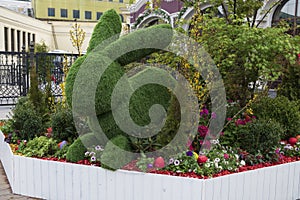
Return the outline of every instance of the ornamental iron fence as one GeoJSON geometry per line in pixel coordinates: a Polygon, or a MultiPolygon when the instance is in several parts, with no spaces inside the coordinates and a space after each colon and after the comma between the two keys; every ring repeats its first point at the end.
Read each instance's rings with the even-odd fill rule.
{"type": "Polygon", "coordinates": [[[24,47],[21,52],[6,52],[0,51],[0,106],[15,105],[19,97],[26,96],[28,93],[30,85],[30,68],[35,66],[38,79],[39,85],[40,90],[44,91],[47,85],[51,83],[51,92],[57,101],[62,95],[62,88],[61,83],[64,82],[66,72],[71,66],[77,58],[79,54],[45,53],[34,53],[34,45],[32,42],[30,46],[29,52],[26,52],[24,47]]]}

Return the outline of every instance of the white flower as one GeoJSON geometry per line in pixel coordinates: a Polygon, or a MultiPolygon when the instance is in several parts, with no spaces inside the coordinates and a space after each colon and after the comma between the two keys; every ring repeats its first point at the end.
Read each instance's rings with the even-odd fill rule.
{"type": "Polygon", "coordinates": [[[104,149],[99,145],[98,144],[95,148],[96,151],[103,151],[104,149]]]}
{"type": "Polygon", "coordinates": [[[228,167],[228,170],[232,170],[232,167],[228,167]]]}
{"type": "Polygon", "coordinates": [[[294,148],[289,144],[288,144],[283,147],[286,149],[292,150],[294,148]]]}
{"type": "Polygon", "coordinates": [[[174,163],[174,159],[172,158],[169,159],[169,164],[173,164],[174,163]]]}
{"type": "Polygon", "coordinates": [[[175,160],[174,163],[175,166],[177,166],[181,163],[180,162],[179,160],[175,160]]]}
{"type": "Polygon", "coordinates": [[[240,164],[243,166],[246,164],[244,160],[241,160],[240,164]]]}
{"type": "Polygon", "coordinates": [[[227,153],[227,150],[222,150],[223,153],[227,153]]]}
{"type": "Polygon", "coordinates": [[[92,156],[91,159],[92,162],[96,161],[96,157],[94,156],[92,156]]]}
{"type": "Polygon", "coordinates": [[[220,158],[215,158],[214,161],[216,163],[220,162],[220,158]]]}
{"type": "Polygon", "coordinates": [[[235,154],[236,159],[239,159],[239,155],[237,154],[235,154]]]}
{"type": "Polygon", "coordinates": [[[85,152],[85,156],[89,156],[90,152],[86,151],[88,152],[85,152]]]}
{"type": "Polygon", "coordinates": [[[224,164],[227,165],[230,163],[228,161],[224,161],[224,164]]]}
{"type": "Polygon", "coordinates": [[[218,144],[218,141],[216,140],[211,140],[210,142],[213,144],[218,144]]]}
{"type": "Polygon", "coordinates": [[[91,152],[90,151],[89,156],[94,156],[95,154],[95,152],[91,152]]]}
{"type": "Polygon", "coordinates": [[[219,167],[217,162],[216,164],[215,162],[215,168],[218,168],[219,167]]]}
{"type": "Polygon", "coordinates": [[[299,151],[299,148],[297,147],[296,146],[295,151],[299,151]]]}
{"type": "Polygon", "coordinates": [[[217,167],[221,170],[224,168],[221,166],[217,167]]]}
{"type": "Polygon", "coordinates": [[[209,168],[210,167],[210,163],[205,163],[205,167],[209,168]]]}
{"type": "Polygon", "coordinates": [[[281,141],[280,143],[281,145],[285,145],[285,142],[281,141]]]}

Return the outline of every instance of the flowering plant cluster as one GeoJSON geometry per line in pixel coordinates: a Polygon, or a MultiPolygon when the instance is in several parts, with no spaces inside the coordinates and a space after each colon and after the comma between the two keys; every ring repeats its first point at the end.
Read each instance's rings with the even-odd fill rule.
{"type": "MultiPolygon", "coordinates": [[[[280,146],[276,149],[276,153],[281,156],[284,155],[284,156],[295,157],[300,157],[300,141],[298,140],[296,140],[296,143],[292,142],[282,141],[280,142],[280,146]]],[[[290,139],[291,141],[291,138],[290,139]]]]}
{"type": "Polygon", "coordinates": [[[246,164],[244,160],[241,160],[238,154],[230,147],[225,147],[219,144],[218,140],[210,142],[215,144],[210,151],[205,151],[198,154],[193,151],[189,151],[182,153],[174,158],[170,158],[169,165],[164,169],[171,171],[179,173],[192,172],[204,176],[211,176],[221,171],[226,170],[233,172],[237,171],[238,167],[243,166],[246,164]]]}
{"type": "Polygon", "coordinates": [[[87,149],[86,153],[85,151],[85,156],[89,161],[89,162],[93,164],[100,163],[100,158],[104,149],[102,146],[99,145],[93,146],[87,149]]]}

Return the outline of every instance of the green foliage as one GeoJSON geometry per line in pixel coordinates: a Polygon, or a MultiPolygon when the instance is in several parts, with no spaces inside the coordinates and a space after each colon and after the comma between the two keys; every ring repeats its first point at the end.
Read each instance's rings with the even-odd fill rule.
{"type": "Polygon", "coordinates": [[[13,112],[13,116],[12,121],[13,119],[12,126],[13,128],[20,131],[20,135],[21,139],[26,139],[26,140],[34,138],[37,135],[41,133],[44,129],[42,121],[42,116],[38,113],[37,113],[35,108],[33,104],[28,98],[20,98],[17,103],[15,107],[12,111],[13,112]]]}
{"type": "Polygon", "coordinates": [[[278,93],[280,95],[281,95],[285,96],[291,100],[296,100],[300,99],[300,65],[298,64],[296,65],[289,65],[284,67],[284,72],[282,75],[282,83],[279,88],[278,93]]]}
{"type": "Polygon", "coordinates": [[[53,138],[57,140],[65,140],[71,142],[78,136],[77,133],[76,128],[74,123],[73,118],[72,110],[68,107],[61,107],[57,106],[56,112],[54,112],[51,116],[51,125],[53,132],[53,138]]]}
{"type": "Polygon", "coordinates": [[[126,151],[129,152],[131,151],[131,147],[129,141],[125,136],[119,135],[110,140],[106,145],[100,160],[101,160],[101,166],[108,169],[112,169],[112,170],[121,168],[121,167],[130,162],[133,158],[131,153],[128,154],[120,153],[120,151],[122,152],[126,151]]]}
{"type": "Polygon", "coordinates": [[[43,136],[39,136],[41,137],[37,137],[29,141],[26,145],[26,146],[21,152],[24,156],[33,157],[44,157],[53,156],[58,150],[58,148],[56,140],[43,136]]]}
{"type": "Polygon", "coordinates": [[[64,147],[60,149],[54,154],[54,158],[55,157],[59,159],[66,159],[66,157],[68,150],[70,146],[71,145],[67,144],[63,146],[64,147]]]}
{"type": "Polygon", "coordinates": [[[87,56],[88,55],[84,55],[80,57],[76,59],[76,60],[72,65],[72,66],[69,70],[67,75],[65,88],[66,98],[67,102],[70,107],[72,107],[72,98],[73,88],[76,76],[81,65],[85,60],[87,56]]]}
{"type": "Polygon", "coordinates": [[[238,143],[240,144],[240,148],[254,155],[260,152],[264,155],[268,153],[274,149],[278,144],[281,138],[280,138],[283,133],[283,129],[279,123],[273,120],[269,120],[259,119],[261,120],[256,120],[243,126],[240,126],[238,130],[238,143]]]}
{"type": "Polygon", "coordinates": [[[110,38],[111,38],[110,42],[117,38],[112,39],[111,37],[116,36],[117,36],[121,33],[122,27],[120,17],[118,13],[115,10],[111,9],[105,12],[104,12],[99,21],[95,27],[93,31],[91,39],[88,46],[87,53],[91,52],[92,50],[100,44],[106,46],[103,44],[101,44],[103,42],[110,38]]]}
{"type": "Polygon", "coordinates": [[[259,119],[264,119],[269,120],[271,119],[278,122],[283,126],[285,130],[281,136],[281,139],[287,139],[292,136],[296,136],[298,133],[300,129],[300,109],[299,102],[295,101],[291,101],[286,97],[280,96],[273,99],[268,97],[263,98],[259,101],[253,104],[252,103],[251,109],[252,108],[254,113],[258,118],[259,119]]]}
{"type": "Polygon", "coordinates": [[[150,158],[146,157],[146,155],[142,153],[141,152],[141,157],[138,158],[136,165],[141,171],[146,172],[148,168],[148,165],[153,165],[154,161],[154,158],[150,158]]]}
{"type": "Polygon", "coordinates": [[[85,159],[85,152],[87,151],[87,147],[95,145],[97,145],[98,141],[96,137],[95,137],[93,133],[88,133],[86,134],[81,136],[74,141],[72,145],[68,148],[66,156],[66,159],[71,162],[77,162],[81,160],[85,159]]]}
{"type": "Polygon", "coordinates": [[[257,88],[255,83],[252,88],[248,88],[250,83],[254,83],[258,80],[269,81],[277,79],[282,72],[282,59],[291,64],[295,63],[295,56],[298,51],[299,53],[299,46],[297,42],[285,33],[286,29],[280,28],[267,28],[263,29],[259,28],[252,28],[244,24],[245,25],[226,24],[225,19],[214,18],[210,20],[208,19],[205,20],[205,25],[201,26],[202,32],[202,36],[200,41],[208,52],[212,57],[219,69],[223,78],[228,97],[235,101],[239,100],[242,107],[245,106],[248,99],[252,97],[257,88]]]}
{"type": "Polygon", "coordinates": [[[122,55],[116,61],[122,66],[129,64],[129,63],[137,61],[147,56],[154,52],[156,52],[160,49],[156,49],[147,47],[143,48],[142,44],[139,43],[144,40],[146,44],[153,44],[154,47],[161,47],[163,50],[170,42],[172,35],[171,26],[167,24],[161,24],[144,29],[140,29],[120,38],[106,47],[104,52],[102,53],[106,56],[114,55],[114,54],[118,55],[122,55]],[[160,28],[169,29],[171,30],[168,32],[158,32],[155,30],[160,28]],[[136,50],[128,51],[130,47],[141,47],[136,50]],[[157,35],[159,34],[165,34],[163,35],[157,35]]]}

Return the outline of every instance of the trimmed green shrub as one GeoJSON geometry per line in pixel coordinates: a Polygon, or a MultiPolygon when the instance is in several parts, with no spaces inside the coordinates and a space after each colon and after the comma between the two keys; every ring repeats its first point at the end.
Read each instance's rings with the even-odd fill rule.
{"type": "Polygon", "coordinates": [[[237,128],[238,134],[238,145],[239,143],[241,149],[245,150],[249,153],[253,154],[254,155],[260,152],[264,155],[272,151],[276,147],[277,147],[279,142],[281,138],[280,138],[283,133],[284,132],[282,127],[279,123],[274,120],[266,120],[262,119],[260,120],[256,120],[243,126],[239,126],[238,130],[237,128]]]}
{"type": "Polygon", "coordinates": [[[101,166],[108,169],[117,169],[123,166],[132,160],[133,156],[132,158],[131,147],[129,141],[125,136],[119,135],[110,140],[106,145],[102,154],[101,159],[101,166]],[[124,152],[127,151],[128,153],[124,152]]]}
{"type": "Polygon", "coordinates": [[[28,140],[34,138],[35,136],[40,134],[44,129],[42,121],[42,116],[38,113],[36,111],[34,106],[28,98],[20,98],[17,103],[15,107],[15,108],[12,109],[13,116],[12,123],[12,127],[15,129],[20,131],[20,139],[24,139],[28,140]]]}
{"type": "Polygon", "coordinates": [[[87,151],[87,147],[89,146],[98,145],[99,142],[98,141],[95,137],[93,133],[88,133],[86,134],[81,136],[75,140],[71,146],[69,146],[66,156],[66,159],[71,162],[77,162],[81,160],[85,159],[85,152],[87,151]]]}
{"type": "Polygon", "coordinates": [[[45,136],[39,136],[41,137],[37,137],[29,141],[26,145],[26,146],[21,152],[24,156],[33,157],[45,157],[52,156],[59,150],[57,144],[56,140],[52,139],[54,138],[49,138],[45,136]]]}
{"type": "Polygon", "coordinates": [[[65,89],[66,98],[67,102],[70,107],[72,106],[72,99],[73,87],[75,80],[76,76],[81,65],[84,61],[86,59],[87,55],[84,55],[80,57],[76,59],[77,60],[73,63],[71,68],[69,69],[66,80],[65,89]]]}
{"type": "MultiPolygon", "coordinates": [[[[122,29],[121,20],[119,15],[115,10],[111,9],[105,12],[104,12],[99,21],[95,27],[93,31],[91,39],[88,46],[87,53],[88,53],[94,49],[97,45],[101,44],[101,46],[105,45],[100,43],[107,40],[111,38],[113,36],[118,35],[120,34],[122,29]]],[[[113,40],[108,41],[112,43],[113,40]]],[[[116,39],[118,38],[113,38],[116,39]]]]}
{"type": "Polygon", "coordinates": [[[78,137],[76,130],[75,123],[74,125],[72,110],[68,107],[57,107],[57,110],[51,116],[51,123],[53,138],[59,141],[64,140],[71,142],[76,138],[78,137]]]}
{"type": "Polygon", "coordinates": [[[292,136],[296,136],[298,133],[300,129],[300,106],[298,102],[296,101],[290,101],[287,97],[281,96],[277,96],[279,97],[273,98],[265,97],[259,100],[259,101],[252,104],[251,107],[253,110],[255,117],[256,115],[258,119],[264,119],[268,120],[271,119],[278,122],[282,125],[285,130],[283,134],[281,135],[282,139],[287,139],[292,136]]]}
{"type": "Polygon", "coordinates": [[[159,24],[161,25],[152,26],[148,28],[144,29],[140,29],[120,38],[114,42],[107,46],[103,52],[103,55],[109,57],[112,55],[123,55],[118,58],[116,62],[120,63],[120,65],[124,66],[128,64],[133,62],[138,61],[143,58],[152,53],[165,48],[171,42],[172,34],[172,27],[168,24],[159,24]],[[151,48],[147,45],[144,49],[142,43],[141,45],[141,41],[146,41],[143,43],[150,44],[155,48],[151,48]],[[131,47],[138,48],[137,50],[129,51],[131,47]],[[164,29],[166,31],[157,31],[158,28],[164,29]],[[167,31],[168,28],[171,31],[167,31]]]}

